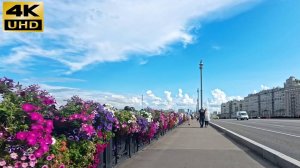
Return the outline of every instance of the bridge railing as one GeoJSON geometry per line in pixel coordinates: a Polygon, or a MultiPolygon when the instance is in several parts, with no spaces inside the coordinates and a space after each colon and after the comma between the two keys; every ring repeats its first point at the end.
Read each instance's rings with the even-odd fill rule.
{"type": "Polygon", "coordinates": [[[134,154],[143,149],[148,145],[154,140],[158,140],[161,137],[165,135],[170,131],[174,129],[175,128],[172,129],[164,130],[157,132],[153,138],[149,139],[143,139],[136,134],[123,136],[125,135],[117,135],[109,141],[109,142],[106,148],[103,153],[102,152],[100,156],[101,160],[101,163],[98,168],[112,168],[119,164],[123,161],[132,157],[134,154]]]}

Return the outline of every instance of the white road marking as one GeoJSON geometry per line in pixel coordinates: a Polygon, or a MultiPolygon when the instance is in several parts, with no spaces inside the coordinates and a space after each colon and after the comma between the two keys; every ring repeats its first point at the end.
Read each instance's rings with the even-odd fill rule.
{"type": "MultiPolygon", "coordinates": [[[[290,127],[296,129],[298,129],[300,126],[300,122],[299,125],[283,125],[286,124],[290,123],[285,121],[287,120],[277,120],[275,121],[281,122],[284,124],[282,125],[278,125],[273,123],[275,122],[273,118],[272,120],[250,120],[246,122],[249,123],[247,122],[261,124],[276,126],[279,127],[290,127]],[[261,121],[267,121],[263,123],[261,121]],[[255,122],[258,121],[260,122],[255,122]]],[[[297,122],[299,122],[298,120],[297,122]]]]}
{"type": "Polygon", "coordinates": [[[223,121],[219,121],[221,122],[230,123],[228,124],[238,125],[242,126],[256,129],[265,131],[270,132],[271,132],[275,133],[289,136],[293,137],[300,138],[300,135],[289,134],[287,133],[276,131],[271,130],[267,129],[260,128],[252,126],[245,125],[241,124],[234,123],[223,121]]]}
{"type": "Polygon", "coordinates": [[[294,127],[292,126],[280,125],[268,123],[264,123],[251,121],[247,121],[247,123],[253,123],[262,124],[275,126],[280,127],[294,127]]]}

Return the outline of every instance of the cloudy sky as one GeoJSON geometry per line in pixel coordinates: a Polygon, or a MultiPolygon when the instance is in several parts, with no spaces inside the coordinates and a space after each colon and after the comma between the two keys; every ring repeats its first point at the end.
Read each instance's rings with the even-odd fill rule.
{"type": "Polygon", "coordinates": [[[233,99],[240,99],[250,93],[277,86],[282,86],[284,81],[291,75],[300,78],[299,66],[300,62],[300,32],[299,12],[300,1],[290,0],[153,0],[84,0],[76,2],[69,0],[62,0],[58,1],[44,0],[45,12],[45,31],[41,33],[14,33],[0,32],[0,76],[6,76],[20,82],[27,84],[37,83],[54,95],[60,102],[75,94],[87,99],[91,99],[121,107],[128,105],[138,108],[142,107],[141,99],[143,94],[144,102],[143,106],[163,109],[196,108],[196,91],[199,86],[199,60],[204,60],[204,103],[211,111],[219,109],[220,103],[233,99]]]}

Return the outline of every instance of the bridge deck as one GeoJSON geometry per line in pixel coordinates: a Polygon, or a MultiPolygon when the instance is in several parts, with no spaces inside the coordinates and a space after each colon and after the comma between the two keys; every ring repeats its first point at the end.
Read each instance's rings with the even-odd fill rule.
{"type": "Polygon", "coordinates": [[[250,152],[247,149],[239,147],[211,127],[200,129],[199,124],[196,120],[192,120],[191,125],[184,124],[152,144],[131,158],[119,165],[118,168],[203,168],[242,168],[259,168],[266,167],[273,168],[274,166],[250,152]]]}

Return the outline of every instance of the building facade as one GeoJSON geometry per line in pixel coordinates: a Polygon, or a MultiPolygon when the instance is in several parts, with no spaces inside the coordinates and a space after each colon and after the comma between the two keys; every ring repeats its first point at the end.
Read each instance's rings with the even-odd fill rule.
{"type": "Polygon", "coordinates": [[[243,100],[231,100],[233,101],[229,101],[225,103],[222,103],[221,106],[221,118],[236,118],[236,113],[237,111],[241,111],[243,110],[244,102],[243,100]]]}
{"type": "Polygon", "coordinates": [[[250,94],[244,98],[244,100],[239,101],[235,100],[224,103],[221,106],[221,113],[228,114],[229,119],[235,117],[233,113],[237,111],[247,111],[250,118],[254,118],[261,117],[265,118],[278,117],[300,117],[300,81],[294,77],[290,77],[285,83],[283,88],[278,87],[276,88],[261,91],[258,93],[250,94]]]}
{"type": "Polygon", "coordinates": [[[287,116],[294,117],[300,117],[300,80],[296,79],[294,78],[296,77],[290,77],[286,82],[284,85],[285,89],[285,94],[286,98],[285,101],[285,107],[287,110],[287,116]]]}

